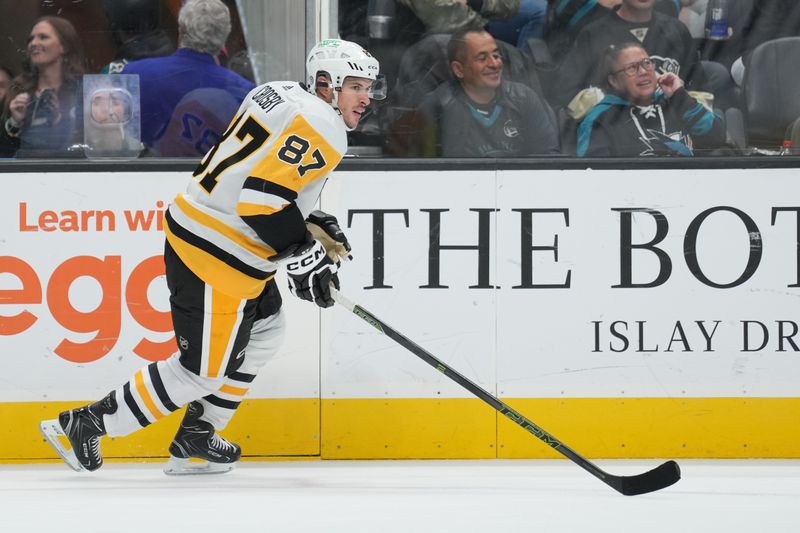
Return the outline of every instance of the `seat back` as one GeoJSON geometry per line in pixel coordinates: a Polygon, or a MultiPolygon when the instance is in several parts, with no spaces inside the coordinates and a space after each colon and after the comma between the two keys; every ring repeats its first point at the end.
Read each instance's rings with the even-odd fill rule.
{"type": "Polygon", "coordinates": [[[416,107],[426,95],[452,76],[446,49],[450,34],[432,34],[424,37],[405,51],[400,61],[395,88],[392,93],[396,105],[404,107],[416,107]]]}
{"type": "Polygon", "coordinates": [[[787,128],[792,122],[800,116],[800,68],[800,37],[787,37],[766,42],[756,47],[752,54],[744,75],[743,90],[747,129],[750,144],[780,146],[787,128]]]}

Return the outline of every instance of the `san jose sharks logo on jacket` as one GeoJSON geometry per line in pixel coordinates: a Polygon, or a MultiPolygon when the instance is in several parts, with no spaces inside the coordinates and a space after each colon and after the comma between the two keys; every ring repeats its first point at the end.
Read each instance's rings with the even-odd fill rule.
{"type": "Polygon", "coordinates": [[[630,106],[629,113],[631,119],[639,134],[639,139],[643,146],[640,156],[663,155],[674,155],[689,156],[693,155],[691,137],[680,129],[675,131],[667,132],[664,110],[660,104],[655,103],[649,106],[630,106]]]}
{"type": "Polygon", "coordinates": [[[721,134],[724,143],[724,127],[717,116],[689,95],[685,89],[679,88],[668,100],[661,90],[657,90],[650,105],[638,106],[618,95],[608,94],[592,109],[579,126],[577,156],[624,156],[629,157],[662,155],[693,156],[696,139],[716,141],[721,134]]]}

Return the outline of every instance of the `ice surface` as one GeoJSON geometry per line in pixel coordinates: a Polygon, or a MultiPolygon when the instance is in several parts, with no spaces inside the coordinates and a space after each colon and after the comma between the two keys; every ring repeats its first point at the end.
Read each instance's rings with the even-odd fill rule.
{"type": "MultiPolygon", "coordinates": [[[[800,461],[748,460],[735,461],[679,460],[684,478],[673,486],[656,493],[632,497],[622,496],[572,463],[564,460],[490,460],[482,461],[295,461],[243,462],[232,473],[208,476],[166,477],[160,463],[131,464],[108,463],[96,473],[75,473],[62,464],[0,466],[0,532],[118,533],[313,532],[425,533],[430,532],[517,532],[540,531],[564,532],[731,533],[762,531],[776,533],[800,531],[800,461]]],[[[632,475],[659,465],[661,460],[597,461],[598,465],[612,474],[632,475]]]]}

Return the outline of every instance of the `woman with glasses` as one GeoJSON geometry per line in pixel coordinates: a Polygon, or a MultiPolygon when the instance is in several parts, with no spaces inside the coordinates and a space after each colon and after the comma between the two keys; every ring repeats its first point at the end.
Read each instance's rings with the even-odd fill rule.
{"type": "Polygon", "coordinates": [[[582,157],[600,157],[605,156],[628,157],[662,155],[692,156],[699,149],[716,148],[724,144],[725,134],[722,120],[692,97],[684,87],[683,81],[673,72],[657,73],[655,64],[641,44],[637,43],[610,46],[603,57],[603,70],[606,75],[606,96],[592,109],[579,126],[577,154],[582,157]]]}

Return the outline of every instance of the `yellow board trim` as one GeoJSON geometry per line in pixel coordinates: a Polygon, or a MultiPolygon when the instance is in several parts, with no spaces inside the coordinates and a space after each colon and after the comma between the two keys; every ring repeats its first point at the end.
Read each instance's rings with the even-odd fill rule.
{"type": "MultiPolygon", "coordinates": [[[[243,401],[231,423],[220,434],[242,446],[244,456],[266,458],[271,457],[320,456],[320,400],[312,398],[300,399],[260,399],[243,401]]],[[[56,454],[43,438],[38,428],[40,420],[56,418],[60,411],[85,405],[86,401],[76,402],[24,402],[0,403],[0,418],[5,422],[0,427],[0,463],[21,462],[38,462],[57,458],[56,454]]],[[[168,447],[184,414],[182,409],[135,433],[124,437],[103,438],[101,447],[104,458],[144,460],[150,458],[167,459],[168,447]]]]}
{"type": "Polygon", "coordinates": [[[471,399],[340,399],[322,401],[322,456],[327,459],[383,459],[420,458],[433,459],[456,458],[496,458],[496,419],[494,410],[479,400],[471,399]]]}
{"type": "MultiPolygon", "coordinates": [[[[245,458],[317,456],[323,459],[449,458],[553,458],[562,456],[478,399],[308,399],[253,399],[245,401],[223,435],[242,445],[245,458]]],[[[558,398],[554,399],[503,399],[511,406],[587,458],[800,458],[800,398],[558,398]]],[[[82,405],[87,402],[29,402],[21,403],[0,403],[0,462],[31,462],[57,459],[38,431],[39,420],[56,417],[59,411],[82,405]]],[[[110,459],[166,458],[167,448],[182,417],[181,410],[132,435],[103,441],[103,455],[110,459]]]]}
{"type": "MultiPolygon", "coordinates": [[[[660,457],[685,458],[800,458],[800,398],[582,398],[556,399],[504,400],[512,407],[583,455],[606,458],[637,458],[660,457]]],[[[562,457],[501,415],[498,427],[498,457],[505,458],[539,457],[544,458],[562,457]]]]}

